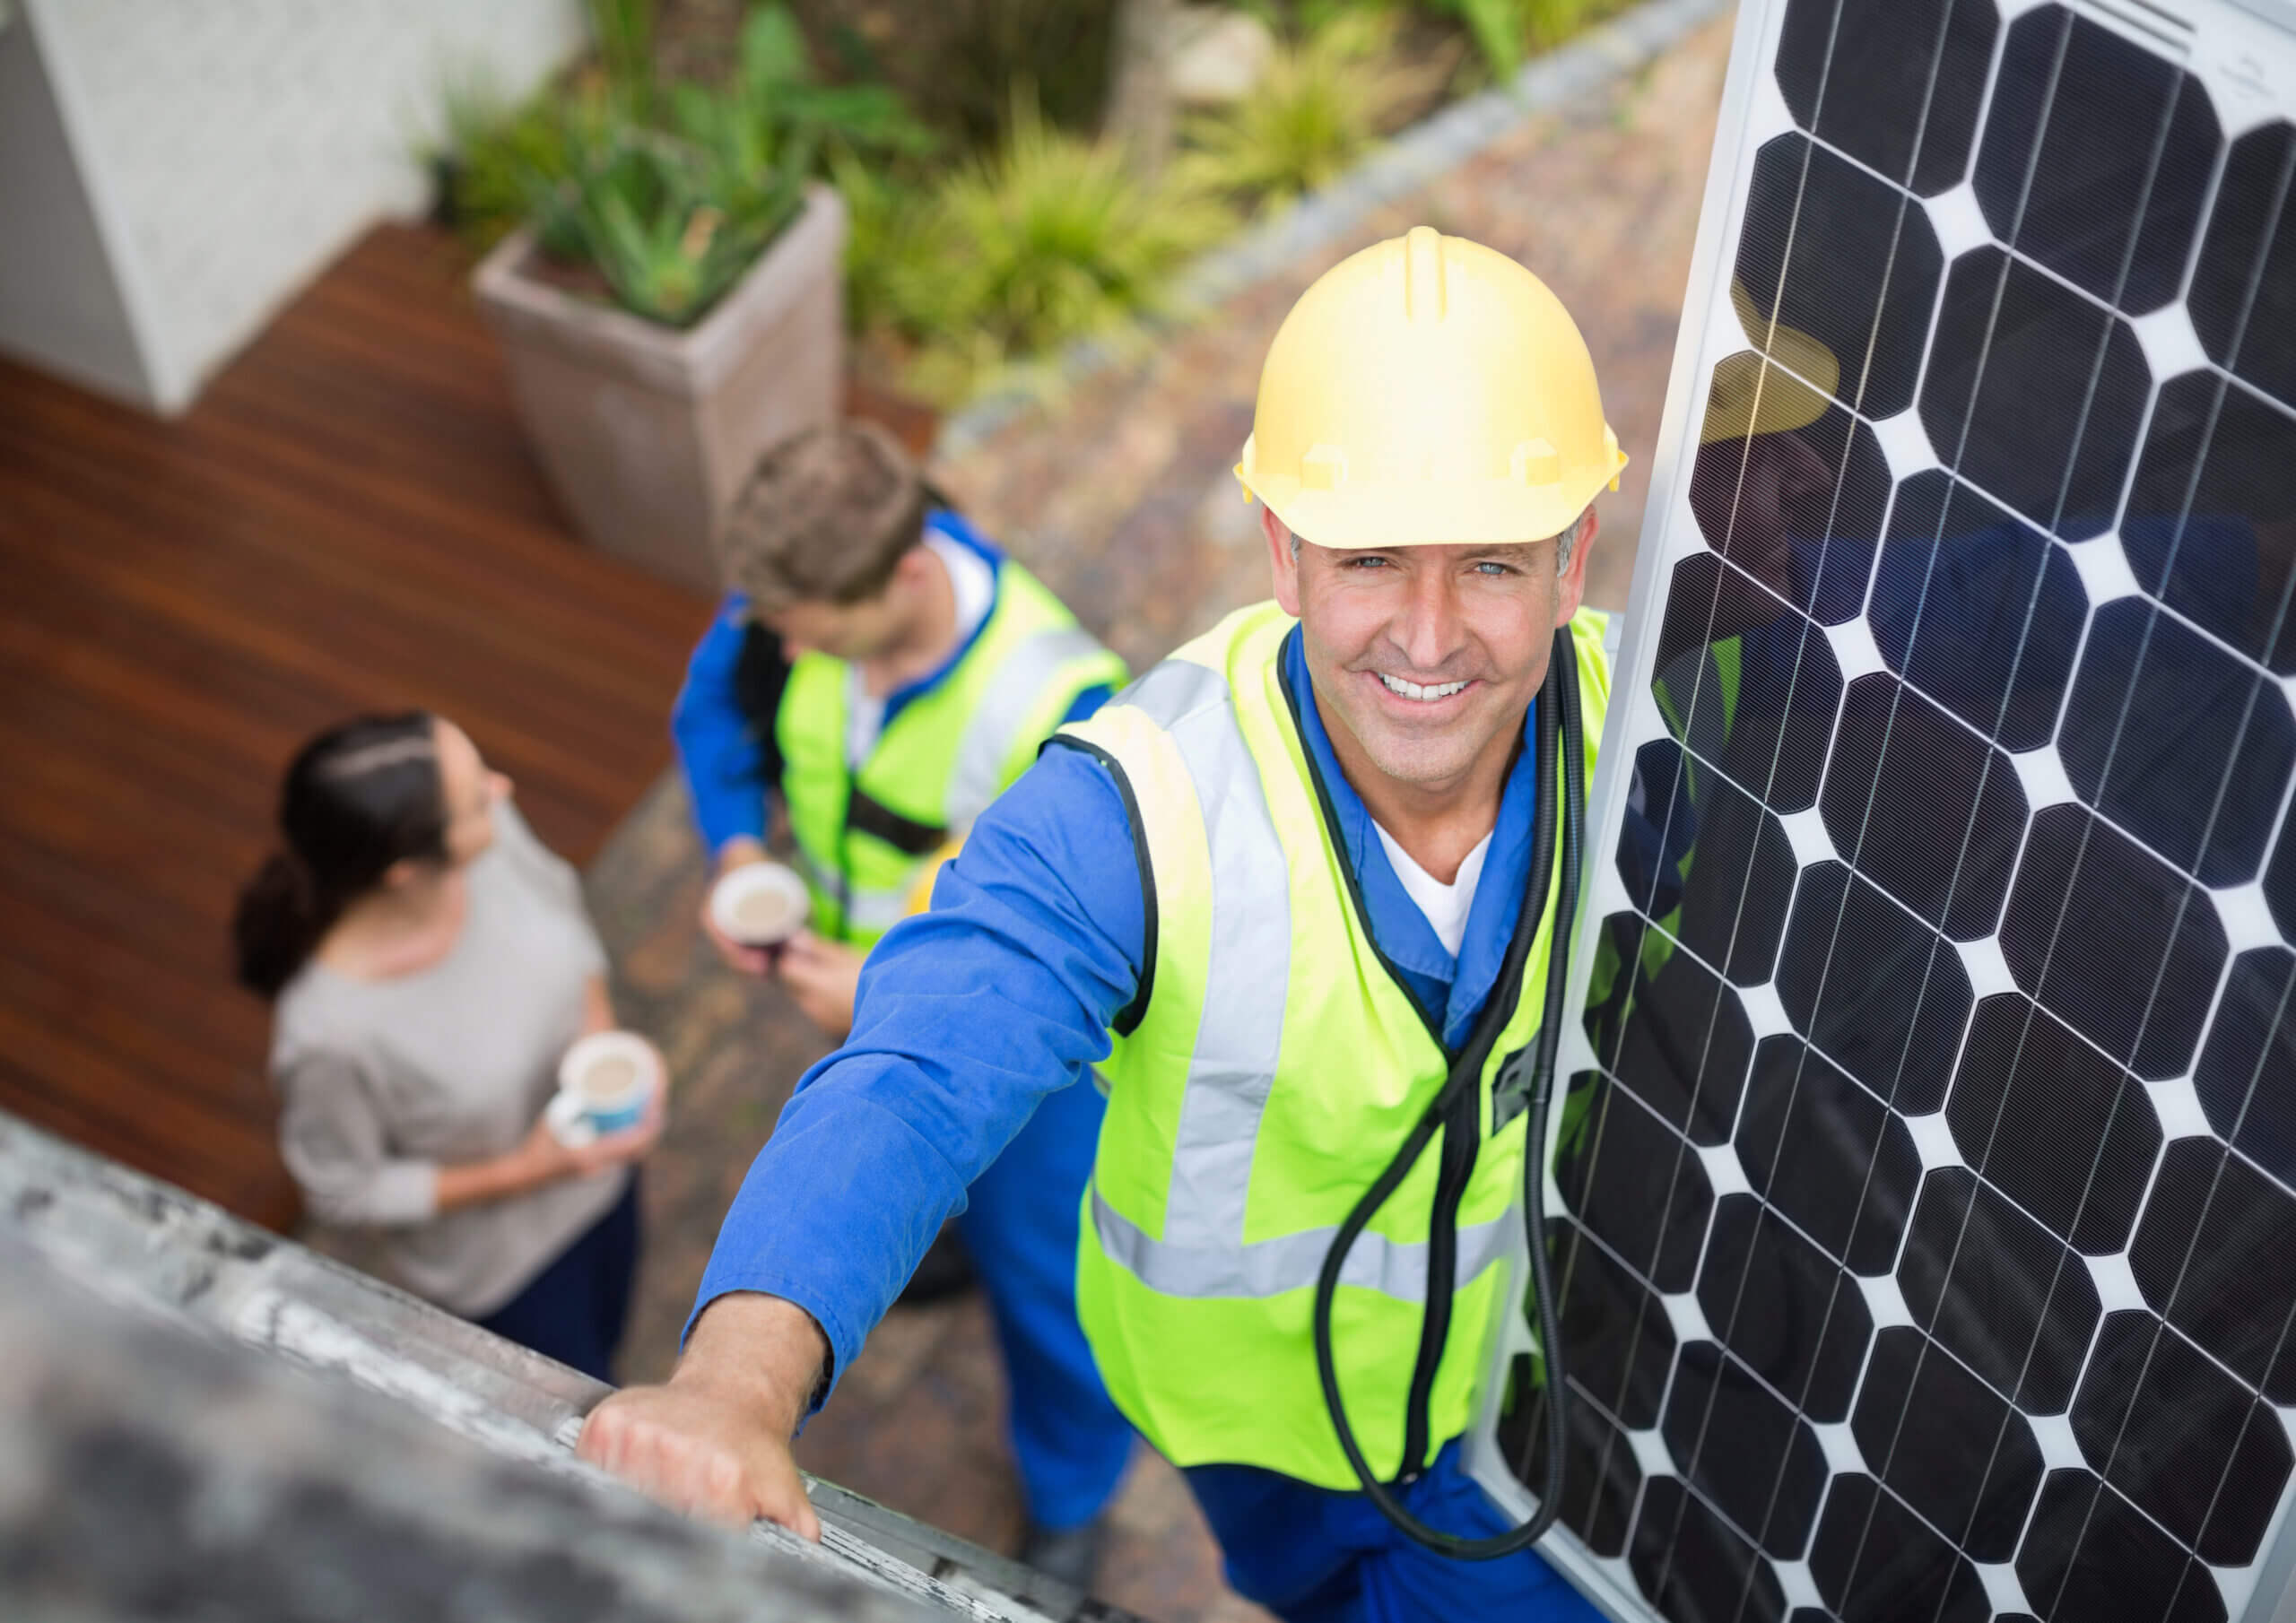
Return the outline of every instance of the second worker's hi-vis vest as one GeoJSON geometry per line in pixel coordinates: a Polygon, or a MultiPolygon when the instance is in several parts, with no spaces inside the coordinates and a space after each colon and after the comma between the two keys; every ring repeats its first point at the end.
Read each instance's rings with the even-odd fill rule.
{"type": "MultiPolygon", "coordinates": [[[[1143,994],[1118,1020],[1103,1074],[1110,1095],[1081,1228],[1078,1310],[1110,1393],[1133,1423],[1175,1464],[1248,1463],[1333,1489],[1358,1487],[1324,1406],[1310,1329],[1316,1281],[1336,1229],[1442,1089],[1452,1057],[1373,943],[1350,868],[1279,675],[1281,646],[1294,622],[1271,603],[1235,613],[1057,737],[1109,763],[1134,810],[1149,925],[1143,994]]],[[[1525,1118],[1517,1107],[1493,1126],[1493,1079],[1532,1038],[1542,1011],[1556,886],[1552,884],[1520,985],[1491,992],[1515,1002],[1473,1107],[1439,1134],[1349,1253],[1332,1321],[1340,1385],[1360,1446],[1383,1480],[1400,1474],[1408,1435],[1415,1469],[1469,1425],[1484,1367],[1521,1180],[1525,1118]],[[1409,1413],[1431,1304],[1447,1319],[1422,1414],[1409,1413]],[[1440,1228],[1456,1234],[1455,1273],[1431,1304],[1428,1256],[1440,1228]]],[[[1589,765],[1607,703],[1600,614],[1573,622],[1589,765]]]]}
{"type": "Polygon", "coordinates": [[[866,946],[910,912],[919,872],[1033,760],[1039,744],[1088,688],[1121,685],[1127,674],[1122,662],[1078,625],[1065,605],[1018,563],[1007,557],[998,561],[996,601],[970,647],[941,682],[899,708],[857,772],[847,764],[849,664],[830,655],[806,653],[793,663],[773,725],[783,763],[780,783],[804,875],[813,895],[813,927],[823,935],[866,946]]]}

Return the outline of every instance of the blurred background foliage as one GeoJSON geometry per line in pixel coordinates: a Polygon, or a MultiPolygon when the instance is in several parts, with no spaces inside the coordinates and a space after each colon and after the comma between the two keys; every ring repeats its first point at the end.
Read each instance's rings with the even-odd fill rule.
{"type": "Polygon", "coordinates": [[[808,181],[823,178],[840,189],[852,216],[846,302],[862,366],[883,382],[951,404],[992,380],[1023,375],[1079,337],[1110,337],[1170,308],[1178,271],[1252,212],[1279,206],[1335,178],[1396,129],[1448,99],[1481,89],[1631,0],[1232,0],[1223,7],[1141,0],[590,0],[596,52],[537,96],[514,104],[466,82],[447,95],[444,138],[432,154],[445,215],[479,251],[520,223],[535,227],[550,277],[672,325],[699,320],[796,212],[808,181]],[[1149,22],[1166,30],[1232,13],[1252,19],[1266,42],[1244,93],[1166,117],[1144,152],[1137,131],[1111,129],[1116,87],[1149,22]]]}
{"type": "Polygon", "coordinates": [[[1014,89],[1000,142],[961,159],[874,240],[857,240],[848,262],[882,256],[868,275],[883,291],[883,325],[909,347],[908,382],[932,399],[956,399],[984,379],[1047,356],[1080,337],[1115,337],[1140,317],[1167,312],[1178,272],[1233,229],[1234,214],[1223,199],[1176,165],[1152,178],[1135,173],[1118,143],[1063,130],[1048,121],[1026,84],[1014,89]]]}
{"type": "Polygon", "coordinates": [[[1252,94],[1227,107],[1194,115],[1183,123],[1181,168],[1206,189],[1262,205],[1280,204],[1335,179],[1413,112],[1426,106],[1450,78],[1453,52],[1413,59],[1397,51],[1401,15],[1393,10],[1359,5],[1335,9],[1275,49],[1252,94]]]}

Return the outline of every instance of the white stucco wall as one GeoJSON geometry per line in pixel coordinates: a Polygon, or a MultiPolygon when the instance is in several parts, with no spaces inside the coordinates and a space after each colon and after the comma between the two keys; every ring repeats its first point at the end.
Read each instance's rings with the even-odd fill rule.
{"type": "Polygon", "coordinates": [[[210,372],[260,328],[270,314],[379,216],[416,211],[426,198],[417,145],[434,128],[448,85],[479,72],[510,94],[523,91],[573,53],[585,37],[581,0],[18,0],[18,28],[30,25],[144,360],[146,403],[169,412],[185,407],[210,372]]]}
{"type": "Polygon", "coordinates": [[[0,0],[0,351],[111,394],[139,399],[148,393],[145,369],[126,306],[30,29],[8,17],[9,0],[0,0]]]}

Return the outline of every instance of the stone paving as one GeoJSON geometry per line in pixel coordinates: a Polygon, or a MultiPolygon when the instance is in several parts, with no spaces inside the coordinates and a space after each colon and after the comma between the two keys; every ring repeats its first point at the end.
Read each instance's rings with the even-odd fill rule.
{"type": "MultiPolygon", "coordinates": [[[[1422,222],[1489,243],[1535,268],[1575,312],[1594,350],[1612,422],[1633,458],[1621,494],[1604,498],[1588,595],[1600,606],[1625,602],[1730,35],[1727,17],[1705,24],[1651,65],[1520,127],[1414,195],[1371,213],[1345,240],[1312,252],[1207,311],[1144,359],[1089,376],[1056,401],[1022,412],[935,472],[970,514],[1043,577],[1137,669],[1268,586],[1255,518],[1229,471],[1248,427],[1259,363],[1275,325],[1306,284],[1347,252],[1422,222]]],[[[667,779],[643,802],[590,872],[592,898],[619,967],[622,1018],[662,1040],[678,1082],[669,1131],[647,1175],[648,1240],[625,1378],[663,1376],[720,1219],[799,1073],[826,1050],[786,997],[719,969],[694,929],[703,870],[681,790],[667,779]]],[[[1001,1432],[1002,1385],[985,1310],[977,1298],[928,1309],[895,1310],[799,1441],[806,1468],[987,1546],[1011,1550],[1021,1529],[1021,1504],[1001,1432]]],[[[1118,1503],[1099,1591],[1112,1602],[1170,1623],[1235,1623],[1265,1616],[1221,1586],[1217,1555],[1177,1473],[1143,1448],[1118,1503]]]]}

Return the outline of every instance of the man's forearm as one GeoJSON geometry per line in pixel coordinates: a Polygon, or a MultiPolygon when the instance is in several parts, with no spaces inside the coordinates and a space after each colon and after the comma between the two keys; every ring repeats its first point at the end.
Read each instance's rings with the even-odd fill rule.
{"type": "Polygon", "coordinates": [[[670,1384],[675,1387],[705,1389],[770,1423],[777,1436],[789,1436],[810,1409],[813,1396],[822,1378],[831,1347],[822,1331],[809,1312],[784,1298],[751,1291],[735,1291],[717,1298],[703,1309],[691,1329],[670,1384]]]}
{"type": "Polygon", "coordinates": [[[811,1318],[801,1367],[783,1371],[778,1395],[810,1408],[825,1336],[829,1375],[849,1366],[973,1178],[997,1159],[1046,1093],[1080,1081],[1085,1065],[1107,1054],[1106,1024],[1136,991],[1144,911],[1125,803],[1098,761],[1065,750],[1050,773],[1041,761],[977,822],[961,855],[942,874],[935,912],[903,922],[871,951],[859,1021],[848,1044],[806,1072],[728,1211],[696,1297],[710,1316],[731,1310],[720,1298],[744,1293],[800,1304],[811,1318]]]}

